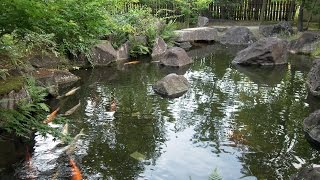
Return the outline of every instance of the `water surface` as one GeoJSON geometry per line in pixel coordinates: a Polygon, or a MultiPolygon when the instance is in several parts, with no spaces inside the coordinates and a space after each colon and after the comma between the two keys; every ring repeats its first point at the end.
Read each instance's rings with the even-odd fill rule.
{"type": "MultiPolygon", "coordinates": [[[[152,89],[152,85],[167,74],[176,70],[160,68],[154,63],[150,63],[148,59],[137,65],[126,65],[120,64],[115,67],[106,67],[75,71],[82,79],[77,85],[82,87],[75,95],[61,100],[59,104],[64,111],[81,102],[81,108],[70,117],[70,134],[75,135],[83,128],[86,135],[79,143],[73,156],[86,179],[148,179],[152,180],[163,179],[207,179],[215,168],[224,179],[287,179],[302,166],[312,165],[316,166],[320,162],[319,153],[305,139],[302,127],[303,120],[313,110],[320,107],[308,98],[308,93],[305,85],[306,73],[309,69],[308,63],[301,63],[301,57],[290,57],[291,63],[287,66],[271,68],[262,68],[234,67],[230,64],[237,50],[220,46],[211,45],[201,49],[191,51],[190,55],[194,56],[194,64],[188,69],[179,70],[178,74],[183,74],[191,84],[190,90],[180,98],[174,99],[166,99],[155,94],[152,89]],[[113,115],[109,113],[112,99],[115,99],[117,110],[113,115]],[[132,157],[132,153],[143,154],[142,159],[138,160],[132,157]]],[[[53,156],[43,157],[45,153],[36,150],[41,148],[41,144],[34,147],[33,158],[44,159],[49,162],[39,170],[38,176],[52,178],[52,173],[46,173],[51,167],[53,173],[63,162],[68,169],[68,160],[59,160],[63,155],[63,151],[55,151],[53,156]]],[[[52,148],[42,143],[45,147],[52,148]]]]}

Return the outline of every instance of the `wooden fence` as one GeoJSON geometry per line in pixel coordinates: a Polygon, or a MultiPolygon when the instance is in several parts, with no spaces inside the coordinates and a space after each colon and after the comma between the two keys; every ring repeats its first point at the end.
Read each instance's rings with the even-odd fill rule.
{"type": "MultiPolygon", "coordinates": [[[[289,21],[293,20],[297,6],[294,0],[285,0],[281,1],[267,0],[235,0],[231,3],[212,3],[208,5],[208,9],[202,10],[200,13],[210,18],[217,19],[242,20],[255,20],[257,21],[262,19],[263,17],[265,21],[279,21],[284,20],[289,21]],[[265,7],[263,7],[263,1],[267,1],[265,7]]],[[[179,8],[173,3],[161,3],[160,0],[155,0],[153,4],[148,6],[152,8],[152,13],[157,15],[159,17],[170,17],[175,19],[179,21],[184,21],[186,17],[182,15],[179,8]]],[[[131,3],[126,5],[124,10],[126,13],[130,9],[140,8],[144,6],[143,4],[139,3],[131,3]]]]}
{"type": "Polygon", "coordinates": [[[212,15],[214,19],[221,19],[244,20],[260,20],[263,16],[265,21],[279,21],[284,20],[289,21],[293,20],[296,9],[296,5],[294,1],[284,0],[286,1],[280,1],[266,0],[266,5],[267,6],[263,7],[263,0],[241,0],[236,3],[225,4],[213,3],[209,4],[209,11],[212,15]]]}

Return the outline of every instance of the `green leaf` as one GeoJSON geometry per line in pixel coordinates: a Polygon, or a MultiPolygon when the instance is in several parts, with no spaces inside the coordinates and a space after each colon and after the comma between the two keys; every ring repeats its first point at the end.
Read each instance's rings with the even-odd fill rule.
{"type": "Polygon", "coordinates": [[[44,103],[38,103],[38,104],[41,108],[47,112],[51,111],[50,110],[48,106],[44,103]]]}

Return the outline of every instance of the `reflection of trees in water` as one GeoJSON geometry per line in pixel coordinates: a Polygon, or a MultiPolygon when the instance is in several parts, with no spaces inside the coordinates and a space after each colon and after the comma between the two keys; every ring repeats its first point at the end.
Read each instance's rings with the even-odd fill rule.
{"type": "Polygon", "coordinates": [[[159,106],[162,110],[167,108],[166,101],[162,101],[150,94],[150,85],[160,78],[159,72],[155,70],[154,66],[142,65],[147,67],[138,66],[129,68],[124,71],[118,71],[112,72],[112,68],[102,69],[94,69],[90,77],[86,77],[83,94],[86,103],[87,125],[90,132],[88,132],[90,144],[87,157],[83,159],[84,165],[93,171],[87,173],[93,174],[98,172],[102,174],[104,178],[111,177],[115,179],[121,179],[125,178],[130,179],[137,178],[140,173],[144,170],[145,163],[155,163],[161,152],[160,146],[165,139],[165,129],[164,124],[159,115],[153,113],[159,110],[159,106]],[[116,101],[117,109],[113,119],[108,119],[108,110],[113,97],[116,101]],[[142,162],[132,158],[130,154],[136,151],[146,156],[147,162],[142,162]],[[113,76],[117,75],[116,79],[108,78],[113,76]]]}
{"type": "MultiPolygon", "coordinates": [[[[245,146],[243,153],[239,158],[243,163],[243,173],[246,175],[254,175],[259,178],[287,178],[296,170],[292,163],[299,163],[298,159],[303,159],[308,163],[316,163],[319,158],[313,154],[320,154],[311,149],[304,139],[304,134],[302,131],[302,121],[308,114],[308,108],[305,103],[305,99],[307,94],[304,82],[305,76],[304,74],[292,70],[284,74],[283,80],[269,88],[266,84],[261,85],[252,83],[247,77],[237,71],[220,66],[221,69],[226,69],[223,77],[219,78],[214,71],[209,71],[204,79],[204,72],[200,72],[193,71],[188,79],[192,79],[193,88],[191,93],[200,94],[195,100],[198,106],[195,115],[199,120],[195,126],[195,133],[193,139],[194,143],[199,144],[206,144],[212,146],[213,152],[218,153],[225,152],[224,146],[245,146]]],[[[262,79],[264,81],[269,81],[268,79],[262,79]]],[[[205,70],[209,67],[203,67],[205,70]]],[[[265,78],[269,76],[262,76],[265,78]]]]}

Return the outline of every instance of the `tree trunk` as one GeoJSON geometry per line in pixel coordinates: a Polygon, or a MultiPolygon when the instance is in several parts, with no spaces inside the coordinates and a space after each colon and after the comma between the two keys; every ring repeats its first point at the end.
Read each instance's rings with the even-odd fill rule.
{"type": "Polygon", "coordinates": [[[299,32],[302,32],[303,30],[303,14],[305,2],[305,0],[302,0],[301,3],[299,10],[298,21],[297,28],[299,32]]]}
{"type": "Polygon", "coordinates": [[[267,0],[263,0],[262,8],[261,9],[260,20],[261,22],[265,21],[265,13],[267,5],[267,0]]]}

